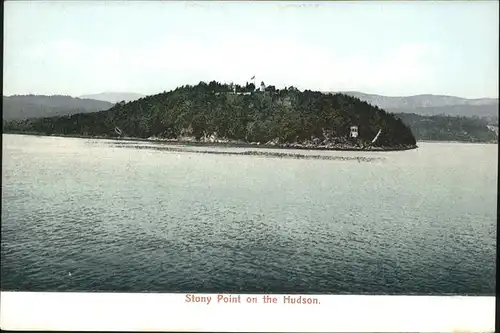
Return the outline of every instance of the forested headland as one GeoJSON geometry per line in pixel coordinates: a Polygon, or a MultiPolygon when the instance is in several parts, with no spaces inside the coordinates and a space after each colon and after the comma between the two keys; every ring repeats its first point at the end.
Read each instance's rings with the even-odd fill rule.
{"type": "Polygon", "coordinates": [[[91,113],[4,122],[4,132],[31,133],[46,135],[63,135],[116,138],[123,137],[150,139],[204,142],[235,142],[290,147],[334,149],[410,149],[416,147],[416,140],[409,127],[394,115],[351,96],[343,94],[327,94],[306,90],[302,92],[292,86],[277,90],[274,86],[262,86],[259,90],[250,82],[244,86],[220,83],[213,81],[209,83],[200,82],[196,85],[186,85],[171,91],[149,96],[127,103],[118,103],[107,110],[91,113]],[[350,137],[351,126],[358,126],[358,138],[350,137]],[[372,142],[380,131],[376,141],[372,142]]]}

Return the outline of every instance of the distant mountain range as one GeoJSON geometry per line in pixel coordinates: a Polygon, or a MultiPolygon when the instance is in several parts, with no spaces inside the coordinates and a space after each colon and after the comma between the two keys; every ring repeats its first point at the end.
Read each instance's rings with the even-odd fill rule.
{"type": "Polygon", "coordinates": [[[83,95],[79,97],[81,98],[92,99],[96,100],[109,102],[112,103],[116,103],[124,101],[127,102],[133,101],[146,96],[146,95],[136,93],[118,92],[103,92],[105,93],[83,95]]]}
{"type": "Polygon", "coordinates": [[[372,94],[368,94],[360,92],[347,91],[342,93],[359,98],[372,104],[385,109],[398,108],[414,108],[437,107],[460,105],[468,105],[470,106],[498,104],[498,99],[492,98],[470,99],[452,96],[427,94],[402,97],[395,97],[372,94]]]}
{"type": "Polygon", "coordinates": [[[437,95],[428,94],[403,97],[393,97],[349,91],[343,93],[355,97],[393,113],[412,113],[425,116],[440,115],[458,116],[487,118],[491,123],[498,123],[499,100],[495,98],[467,99],[453,96],[437,95]]]}
{"type": "Polygon", "coordinates": [[[77,98],[69,96],[57,95],[50,96],[40,95],[14,95],[12,96],[3,96],[2,110],[3,116],[3,120],[20,120],[25,119],[77,114],[78,113],[87,113],[110,109],[114,104],[107,102],[98,100],[77,98]]]}

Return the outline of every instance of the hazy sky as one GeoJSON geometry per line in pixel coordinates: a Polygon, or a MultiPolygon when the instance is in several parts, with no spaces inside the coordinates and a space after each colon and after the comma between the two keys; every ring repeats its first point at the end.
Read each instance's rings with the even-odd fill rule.
{"type": "Polygon", "coordinates": [[[280,87],[293,85],[301,89],[332,91],[352,90],[395,96],[429,93],[453,95],[472,98],[498,97],[498,60],[499,54],[498,1],[426,2],[321,2],[317,3],[277,2],[126,2],[110,1],[38,2],[6,1],[4,9],[4,95],[19,94],[63,94],[77,96],[83,94],[113,91],[153,94],[181,85],[213,80],[243,84],[255,74],[257,80],[280,87]]]}

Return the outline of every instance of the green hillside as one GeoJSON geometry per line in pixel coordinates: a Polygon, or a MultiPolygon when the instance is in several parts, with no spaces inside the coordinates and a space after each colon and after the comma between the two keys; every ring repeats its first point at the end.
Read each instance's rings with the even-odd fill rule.
{"type": "Polygon", "coordinates": [[[172,91],[145,97],[129,103],[118,103],[107,111],[10,122],[4,124],[4,132],[29,132],[48,135],[72,135],[114,137],[122,136],[138,138],[154,138],[205,141],[210,137],[216,140],[294,146],[302,146],[333,149],[338,148],[374,147],[390,149],[406,149],[415,147],[415,139],[410,129],[399,119],[393,115],[356,98],[341,94],[325,94],[308,90],[301,92],[293,87],[279,90],[270,85],[263,91],[255,91],[254,84],[248,84],[244,87],[223,84],[213,81],[207,84],[201,81],[198,85],[180,87],[172,91]],[[349,138],[350,127],[354,125],[359,127],[359,137],[355,139],[349,138]],[[372,146],[371,142],[379,130],[383,131],[372,146]]]}

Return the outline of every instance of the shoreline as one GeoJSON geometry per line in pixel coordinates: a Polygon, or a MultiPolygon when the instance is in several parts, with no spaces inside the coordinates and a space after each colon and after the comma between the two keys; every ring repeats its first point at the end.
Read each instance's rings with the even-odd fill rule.
{"type": "Polygon", "coordinates": [[[424,143],[451,143],[470,144],[497,144],[500,142],[491,140],[492,141],[466,141],[448,140],[420,140],[417,142],[424,143]]]}
{"type": "Polygon", "coordinates": [[[74,138],[122,141],[132,141],[156,143],[165,143],[173,145],[185,145],[203,147],[217,147],[240,148],[252,148],[273,149],[277,149],[281,150],[286,149],[309,150],[318,151],[346,151],[369,152],[379,152],[402,151],[417,149],[419,145],[404,145],[393,147],[369,147],[349,146],[345,145],[339,146],[321,146],[305,145],[297,143],[275,144],[259,144],[255,143],[228,141],[230,142],[210,142],[176,139],[160,139],[156,138],[152,139],[146,138],[122,137],[97,136],[81,135],[74,135],[54,134],[50,135],[37,133],[10,131],[12,132],[3,132],[3,134],[25,135],[51,137],[74,138]]]}

